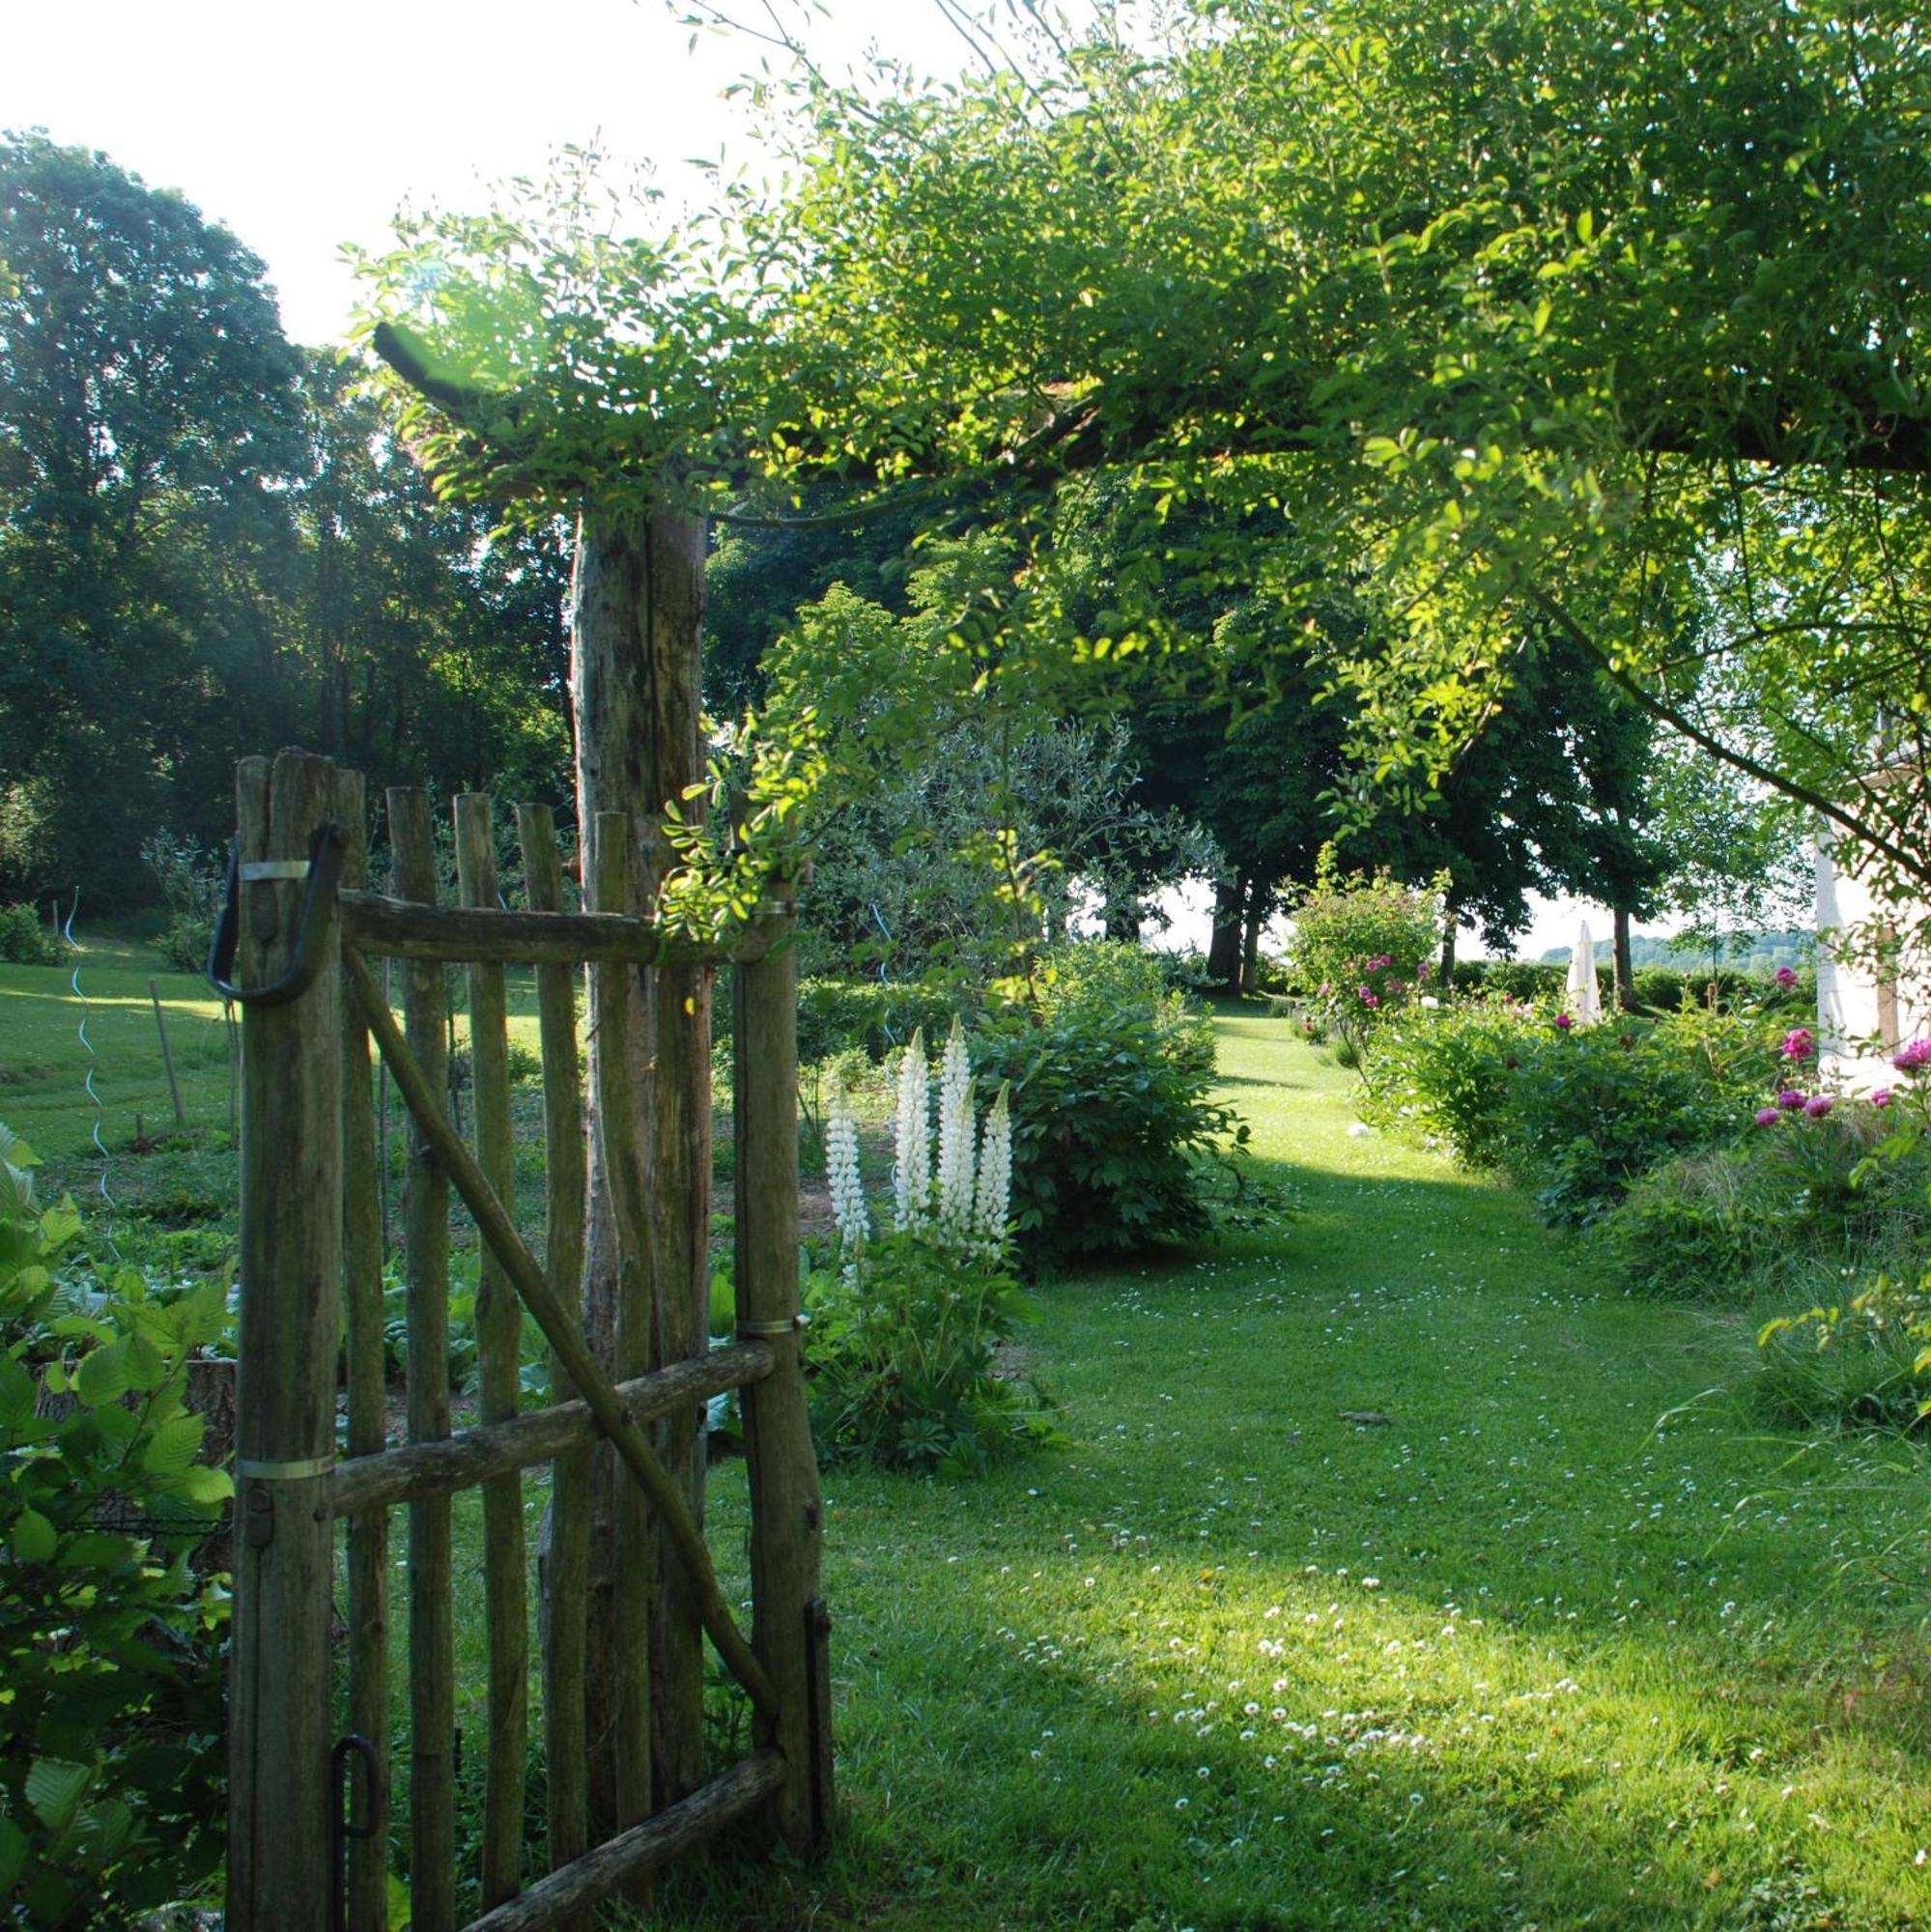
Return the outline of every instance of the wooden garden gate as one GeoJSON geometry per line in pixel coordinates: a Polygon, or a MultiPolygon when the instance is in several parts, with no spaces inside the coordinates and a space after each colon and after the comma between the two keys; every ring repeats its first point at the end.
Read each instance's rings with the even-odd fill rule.
{"type": "MultiPolygon", "coordinates": [[[[392,789],[386,803],[398,897],[363,892],[363,781],[318,757],[289,752],[239,767],[237,856],[213,971],[244,1004],[235,1597],[230,1689],[229,1932],[383,1932],[388,1921],[391,1508],[407,1504],[410,1890],[412,1932],[454,1932],[457,1883],[452,1494],[483,1489],[488,1746],[482,1804],[479,1932],[589,1925],[593,1903],[729,1829],[805,1849],[825,1833],[831,1802],[827,1618],[818,1593],[821,1514],[801,1363],[797,1295],[795,981],[788,892],[776,886],[737,945],[705,948],[618,912],[566,913],[554,830],[547,808],[517,809],[529,910],[500,909],[489,799],[468,794],[454,806],[461,906],[437,906],[434,824],[425,793],[392,789]],[[736,1342],[646,1371],[648,1281],[636,1257],[620,1255],[615,1361],[597,1360],[580,1323],[585,1154],[572,969],[617,977],[645,965],[735,961],[736,1342]],[[752,1753],[697,1790],[651,1814],[649,1609],[668,1600],[700,1625],[753,1706],[752,1753]],[[688,1487],[667,1470],[644,1425],[670,1416],[696,1435],[704,1399],[740,1390],[750,1484],[752,1635],[746,1640],[722,1594],[688,1487]],[[382,1236],[370,1037],[406,1098],[413,1127],[404,1208],[408,1307],[407,1447],[386,1447],[382,1236]],[[516,1228],[502,967],[536,968],[545,1091],[546,1270],[516,1228]],[[548,1875],[524,1888],[530,1677],[523,1470],[553,1467],[542,1648],[548,1875]],[[473,1217],[483,1250],[477,1306],[480,1423],[450,1433],[446,1208],[451,1186],[473,1217]],[[621,1459],[611,1523],[614,1656],[587,1655],[593,1446],[621,1459]],[[468,965],[475,1151],[452,1125],[445,1104],[444,966],[468,965]],[[553,1406],[521,1411],[519,1343],[525,1310],[550,1345],[553,1406]],[[591,1844],[588,1763],[599,1733],[609,1777],[607,1836],[591,1844]],[[673,1553],[682,1587],[667,1596],[646,1586],[651,1535],[673,1553]],[[334,1639],[338,1520],[347,1521],[347,1638],[334,1639]],[[406,961],[401,1027],[369,961],[406,961]]],[[[635,1132],[622,1043],[606,1038],[591,1062],[605,1146],[635,1132]]],[[[601,821],[586,904],[624,905],[627,821],[601,821]]],[[[601,1027],[621,1025],[620,977],[600,985],[601,1027]]],[[[650,1204],[617,1200],[616,1225],[634,1228],[650,1204]]],[[[608,1161],[614,1195],[631,1164],[608,1161]]]]}

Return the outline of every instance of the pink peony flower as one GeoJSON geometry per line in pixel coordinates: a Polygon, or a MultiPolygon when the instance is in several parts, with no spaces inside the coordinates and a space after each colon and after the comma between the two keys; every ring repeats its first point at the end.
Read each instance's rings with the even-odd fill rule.
{"type": "Polygon", "coordinates": [[[1774,976],[1775,983],[1781,988],[1787,990],[1796,984],[1797,973],[1790,967],[1786,965],[1777,968],[1774,976]]]}
{"type": "Polygon", "coordinates": [[[1884,1087],[1871,1093],[1870,1099],[1873,1106],[1880,1109],[1887,1108],[1893,1102],[1893,1091],[1884,1087]]]}
{"type": "Polygon", "coordinates": [[[1371,1009],[1377,1008],[1380,1003],[1378,996],[1364,989],[1362,996],[1362,1001],[1365,1006],[1371,1009]]]}
{"type": "Polygon", "coordinates": [[[1810,1030],[1799,1027],[1788,1034],[1782,1042],[1780,1050],[1783,1057],[1798,1061],[1807,1060],[1814,1055],[1816,1043],[1814,1036],[1810,1030]]]}
{"type": "Polygon", "coordinates": [[[1810,1098],[1805,1102],[1803,1110],[1808,1118],[1821,1119],[1830,1113],[1834,1103],[1832,1097],[1827,1094],[1818,1094],[1810,1098]]]}
{"type": "Polygon", "coordinates": [[[1565,1011],[1556,1016],[1554,1024],[1558,1030],[1567,1031],[1573,1027],[1574,1021],[1571,1015],[1565,1011]]]}
{"type": "Polygon", "coordinates": [[[1786,1089],[1777,1094],[1775,1104],[1778,1108],[1786,1110],[1795,1110],[1803,1108],[1805,1104],[1806,1097],[1801,1091],[1786,1089]]]}
{"type": "Polygon", "coordinates": [[[1931,1062],[1931,1039],[1921,1039],[1911,1042],[1892,1057],[1892,1065],[1900,1071],[1913,1072],[1931,1062]]]}
{"type": "Polygon", "coordinates": [[[1782,1116],[1775,1107],[1767,1106],[1757,1111],[1754,1117],[1756,1124],[1767,1127],[1776,1124],[1782,1116]]]}

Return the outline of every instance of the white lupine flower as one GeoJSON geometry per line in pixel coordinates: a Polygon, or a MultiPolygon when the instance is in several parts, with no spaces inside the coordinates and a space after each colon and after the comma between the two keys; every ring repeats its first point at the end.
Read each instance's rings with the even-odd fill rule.
{"type": "Polygon", "coordinates": [[[1008,1230],[1011,1165],[1011,1131],[1008,1082],[1003,1082],[982,1127],[980,1149],[973,1230],[994,1257],[1005,1247],[1008,1230]]]}
{"type": "Polygon", "coordinates": [[[924,1226],[928,1218],[930,1202],[929,1073],[922,1029],[918,1029],[904,1052],[897,1080],[895,1129],[895,1227],[901,1232],[924,1226]]]}
{"type": "Polygon", "coordinates": [[[841,1089],[833,1101],[826,1128],[826,1154],[828,1180],[835,1219],[844,1245],[849,1249],[861,1248],[870,1236],[869,1216],[860,1174],[857,1125],[848,1095],[841,1089]]]}
{"type": "Polygon", "coordinates": [[[955,1016],[943,1056],[940,1086],[937,1179],[939,1223],[943,1230],[962,1239],[970,1236],[974,1218],[974,1125],[973,1090],[967,1049],[960,1022],[955,1016]]]}

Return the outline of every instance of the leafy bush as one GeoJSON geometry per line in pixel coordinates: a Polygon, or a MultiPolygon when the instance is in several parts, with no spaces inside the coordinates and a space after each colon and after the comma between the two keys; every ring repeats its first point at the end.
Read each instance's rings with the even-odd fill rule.
{"type": "Polygon", "coordinates": [[[1722,1010],[1742,1010],[1775,1001],[1810,1013],[1816,1011],[1816,981],[1814,969],[1785,969],[1790,978],[1782,984],[1766,975],[1734,968],[1686,968],[1654,966],[1635,969],[1632,980],[1632,992],[1639,1010],[1670,1012],[1693,1006],[1716,1006],[1722,1010]]]}
{"type": "Polygon", "coordinates": [[[1566,985],[1567,968],[1560,963],[1501,959],[1497,960],[1458,960],[1452,969],[1452,986],[1457,993],[1484,993],[1514,1000],[1533,1001],[1547,997],[1559,997],[1566,985]]]}
{"type": "Polygon", "coordinates": [[[189,838],[163,831],[152,835],[141,846],[141,858],[157,884],[169,912],[168,923],[156,944],[168,963],[180,971],[199,975],[206,966],[225,891],[225,866],[222,856],[189,838]]]}
{"type": "Polygon", "coordinates": [[[0,962],[29,965],[60,965],[69,957],[71,950],[51,923],[43,921],[32,904],[0,905],[0,962]]]}
{"type": "MultiPolygon", "coordinates": [[[[1877,1193],[1911,1205],[1888,1229],[1889,1253],[1869,1284],[1845,1306],[1820,1305],[1769,1323],[1759,1339],[1765,1352],[1759,1394],[1806,1423],[1831,1420],[1860,1424],[1916,1424],[1931,1414],[1931,1266],[1924,1265],[1928,1189],[1923,1175],[1931,1167],[1931,1037],[1911,1041],[1891,1060],[1900,1079],[1870,1096],[1870,1112],[1882,1118],[1885,1132],[1853,1171],[1848,1185],[1860,1193],[1877,1193]]],[[[1785,1054],[1802,1063],[1811,1043],[1807,1030],[1789,1037],[1785,1054]]],[[[1773,1116],[1792,1116],[1782,1097],[1757,1117],[1769,1128],[1773,1116]]],[[[1777,1118],[1774,1130],[1801,1133],[1814,1122],[1777,1118]]],[[[1803,1111],[1808,1117],[1825,1108],[1827,1100],[1814,1096],[1803,1111]]]]}
{"type": "Polygon", "coordinates": [[[1846,1268],[1865,1272],[1897,1263],[1922,1233],[1927,1219],[1923,1197],[1931,1161],[1921,1156],[1874,1168],[1868,1158],[1883,1130],[1880,1114],[1866,1105],[1845,1102],[1823,1119],[1789,1110],[1773,1130],[1750,1126],[1736,1144],[1669,1160],[1643,1178],[1600,1224],[1596,1236],[1611,1267],[1633,1292],[1655,1295],[1743,1303],[1796,1288],[1823,1268],[1833,1280],[1846,1268]]]}
{"type": "Polygon", "coordinates": [[[225,1284],[216,1278],[164,1303],[130,1270],[102,1285],[76,1268],[58,1278],[54,1268],[80,1227],[70,1203],[43,1212],[32,1199],[29,1152],[0,1128],[0,1535],[10,1553],[0,1577],[0,1895],[31,1923],[51,1927],[121,1925],[205,1884],[218,1864],[222,1754],[218,1646],[226,1597],[191,1572],[187,1557],[218,1518],[231,1491],[227,1474],[197,1463],[204,1423],[183,1406],[189,1357],[226,1325],[225,1284]]]}
{"type": "Polygon", "coordinates": [[[919,984],[815,978],[800,983],[798,1014],[800,1061],[809,1064],[853,1048],[862,1049],[875,1065],[905,1045],[919,1029],[942,1030],[951,1017],[956,1003],[941,991],[919,984]]]}
{"type": "Polygon", "coordinates": [[[1371,1035],[1427,988],[1442,928],[1445,880],[1438,878],[1427,893],[1399,884],[1387,873],[1340,875],[1333,847],[1327,844],[1319,855],[1315,884],[1293,910],[1294,930],[1289,962],[1294,981],[1316,1014],[1352,1051],[1347,1065],[1359,1059],[1371,1035]]]}
{"type": "Polygon", "coordinates": [[[1653,1021],[1634,1019],[1568,1030],[1531,1010],[1470,1001],[1407,1018],[1382,1042],[1368,1072],[1368,1108],[1382,1122],[1442,1139],[1469,1165],[1497,1170],[1533,1195],[1547,1219],[1588,1225],[1620,1201],[1634,1180],[1675,1153],[1714,1146],[1735,1134],[1777,1071],[1780,1029],[1761,1016],[1690,1011],[1653,1021]]]}
{"type": "Polygon", "coordinates": [[[811,1319],[809,1406],[814,1438],[828,1461],[861,1457],[885,1464],[952,1476],[975,1473],[1005,1453],[1057,1439],[1038,1387],[995,1375],[996,1350],[1033,1314],[1016,1282],[1003,1270],[971,1266],[918,1234],[894,1232],[867,1243],[862,1273],[849,1277],[838,1266],[814,1268],[806,1279],[805,1306],[811,1319]]]}
{"type": "Polygon", "coordinates": [[[1885,1275],[1845,1308],[1818,1309],[1808,1318],[1772,1322],[1760,1337],[1760,1365],[1751,1394],[1756,1407],[1774,1422],[1806,1428],[1907,1429],[1923,1421],[1928,1367],[1917,1339],[1931,1322],[1931,1297],[1922,1282],[1914,1291],[1885,1275]]]}
{"type": "MultiPolygon", "coordinates": [[[[1727,967],[1718,969],[1647,966],[1634,969],[1631,988],[1638,1012],[1662,1013],[1710,1005],[1710,989],[1715,986],[1717,1007],[1731,1011],[1754,1009],[1774,1001],[1807,1011],[1815,1011],[1816,985],[1814,969],[1793,969],[1788,984],[1780,984],[1768,975],[1727,967]]],[[[1457,960],[1451,975],[1452,989],[1459,994],[1490,993],[1528,1001],[1560,997],[1566,987],[1568,967],[1559,961],[1457,960]]],[[[1598,980],[1604,1011],[1613,1009],[1613,974],[1606,962],[1598,962],[1598,980]]]]}
{"type": "Polygon", "coordinates": [[[1156,983],[1157,962],[1131,946],[1096,942],[1054,950],[1046,958],[1038,1005],[1015,1003],[992,1009],[972,1043],[973,1067],[982,1082],[1009,1082],[1012,1113],[1012,1202],[1016,1236],[1030,1263],[1046,1264],[1084,1256],[1130,1253],[1157,1241],[1189,1239],[1207,1233],[1230,1165],[1229,1142],[1243,1148],[1248,1133],[1230,1109],[1209,1099],[1215,1065],[1210,1021],[1156,983]]]}

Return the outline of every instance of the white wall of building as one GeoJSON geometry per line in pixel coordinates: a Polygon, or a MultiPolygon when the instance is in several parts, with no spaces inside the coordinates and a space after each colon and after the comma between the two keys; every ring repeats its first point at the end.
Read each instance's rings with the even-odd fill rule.
{"type": "Polygon", "coordinates": [[[1887,1084],[1893,1076],[1888,1058],[1900,1044],[1931,1034],[1931,962],[1907,956],[1894,970],[1880,973],[1870,960],[1859,956],[1884,923],[1907,928],[1919,924],[1927,913],[1921,905],[1881,908],[1866,883],[1848,866],[1840,869],[1834,841],[1820,836],[1816,845],[1816,907],[1819,1041],[1823,1071],[1837,1084],[1864,1091],[1887,1084]]]}

